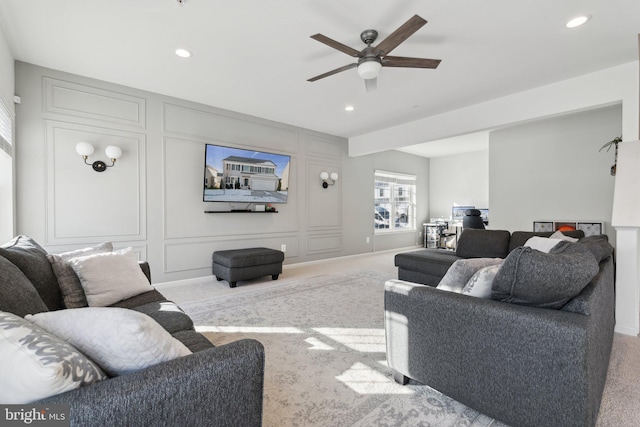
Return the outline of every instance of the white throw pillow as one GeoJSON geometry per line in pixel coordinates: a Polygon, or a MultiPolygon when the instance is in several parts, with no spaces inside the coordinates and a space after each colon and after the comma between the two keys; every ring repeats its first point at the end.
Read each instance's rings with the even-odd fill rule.
{"type": "Polygon", "coordinates": [[[111,242],[105,242],[95,247],[90,247],[58,254],[48,254],[47,257],[56,276],[63,297],[63,301],[66,308],[76,308],[88,306],[85,294],[79,279],[68,261],[73,258],[100,253],[111,252],[113,247],[111,242]]]}
{"type": "Polygon", "coordinates": [[[471,258],[469,259],[463,259],[455,261],[449,268],[437,286],[438,289],[440,289],[460,293],[465,285],[474,274],[480,269],[492,265],[501,263],[504,260],[500,258],[471,258]]]}
{"type": "Polygon", "coordinates": [[[159,324],[148,315],[129,309],[110,307],[89,307],[41,313],[24,317],[46,330],[64,339],[79,349],[94,361],[106,372],[112,376],[122,375],[180,357],[188,355],[192,353],[185,345],[173,337],[159,324]]]}
{"type": "Polygon", "coordinates": [[[536,236],[533,236],[525,242],[524,246],[530,247],[541,252],[548,253],[555,246],[562,241],[562,239],[548,238],[536,236]]]}
{"type": "Polygon", "coordinates": [[[21,317],[5,312],[0,312],[0,404],[24,404],[67,391],[105,379],[106,375],[91,361],[71,345],[21,317]]]}
{"type": "Polygon", "coordinates": [[[469,280],[460,293],[480,298],[491,299],[491,294],[493,281],[502,264],[502,263],[482,268],[475,273],[469,280]]]}
{"type": "Polygon", "coordinates": [[[550,238],[564,240],[571,242],[576,242],[580,239],[568,236],[564,234],[559,230],[555,231],[550,237],[550,238]]]}
{"type": "Polygon", "coordinates": [[[141,269],[135,255],[130,248],[114,252],[101,253],[70,259],[69,263],[79,278],[90,307],[104,307],[154,289],[141,269]]]}

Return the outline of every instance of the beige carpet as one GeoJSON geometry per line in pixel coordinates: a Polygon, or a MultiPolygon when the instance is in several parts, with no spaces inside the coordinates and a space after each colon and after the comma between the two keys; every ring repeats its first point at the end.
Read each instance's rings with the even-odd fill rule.
{"type": "MultiPolygon", "coordinates": [[[[480,426],[488,423],[493,427],[502,425],[455,402],[426,387],[411,385],[412,395],[409,399],[397,390],[404,389],[392,383],[384,365],[381,303],[375,293],[370,302],[363,301],[352,321],[342,322],[345,313],[350,317],[353,311],[347,301],[358,300],[358,286],[369,287],[367,279],[360,276],[351,290],[341,295],[340,280],[332,286],[326,276],[348,277],[351,284],[355,269],[367,269],[369,278],[379,282],[396,277],[396,269],[393,265],[393,251],[287,266],[277,282],[264,278],[239,283],[237,288],[230,289],[227,284],[210,277],[160,285],[159,289],[189,312],[206,335],[215,343],[219,344],[247,336],[255,337],[267,346],[267,369],[265,383],[265,426],[280,425],[346,425],[375,425],[480,426]],[[326,370],[328,354],[344,355],[344,360],[331,364],[336,372],[317,381],[312,375],[326,370]],[[314,315],[291,324],[291,307],[307,304],[314,315]],[[430,409],[439,416],[430,419],[419,409],[421,401],[432,402],[440,410],[430,409]],[[322,292],[334,289],[334,303],[327,306],[315,303],[322,292]],[[313,353],[312,368],[303,368],[299,357],[302,347],[306,353],[313,353]],[[358,344],[344,340],[370,340],[370,351],[357,351],[358,344]],[[369,329],[369,335],[360,336],[338,332],[369,329]],[[319,289],[314,292],[295,292],[302,286],[319,289]],[[296,392],[299,401],[293,406],[287,397],[296,392]],[[368,319],[375,320],[366,329],[362,322],[368,319]],[[265,334],[265,327],[273,328],[272,332],[265,334]],[[445,414],[453,414],[457,418],[446,418],[445,414]],[[367,388],[378,392],[366,394],[367,388]],[[246,306],[251,300],[252,307],[249,311],[246,306]],[[307,294],[302,299],[294,294],[307,294]],[[369,378],[359,382],[353,378],[369,378]],[[298,339],[303,334],[308,341],[298,339]],[[251,332],[250,327],[259,328],[251,332]]],[[[640,426],[640,338],[616,334],[607,381],[597,426],[640,426]]]]}

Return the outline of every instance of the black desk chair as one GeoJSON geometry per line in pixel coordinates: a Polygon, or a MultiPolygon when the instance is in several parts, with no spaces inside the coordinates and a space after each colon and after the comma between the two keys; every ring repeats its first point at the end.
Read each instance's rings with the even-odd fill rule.
{"type": "Polygon", "coordinates": [[[481,211],[476,209],[467,209],[463,218],[463,229],[471,228],[472,229],[485,229],[485,227],[481,215],[481,211]]]}

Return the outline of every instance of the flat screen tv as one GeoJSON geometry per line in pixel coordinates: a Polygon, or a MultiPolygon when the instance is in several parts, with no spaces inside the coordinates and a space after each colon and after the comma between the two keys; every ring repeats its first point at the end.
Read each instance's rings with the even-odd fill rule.
{"type": "Polygon", "coordinates": [[[287,203],[289,184],[290,156],[259,151],[234,148],[210,144],[205,145],[205,155],[203,201],[208,202],[269,203],[287,203]]]}

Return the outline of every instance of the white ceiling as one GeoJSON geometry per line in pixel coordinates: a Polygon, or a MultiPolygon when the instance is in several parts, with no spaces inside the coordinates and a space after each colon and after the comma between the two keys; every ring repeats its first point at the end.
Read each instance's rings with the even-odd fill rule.
{"type": "Polygon", "coordinates": [[[0,0],[0,25],[16,60],[130,86],[348,138],[595,71],[638,60],[637,35],[640,31],[640,0],[428,0],[377,1],[373,0],[250,0],[234,1],[186,0],[182,7],[174,0],[0,0]],[[380,33],[378,43],[416,13],[429,22],[395,50],[392,55],[442,59],[437,70],[421,69],[383,68],[378,79],[378,91],[367,93],[355,68],[312,83],[306,79],[350,63],[355,59],[308,37],[317,32],[359,50],[365,46],[358,37],[363,29],[374,28],[380,33]],[[578,29],[565,29],[566,21],[579,14],[592,14],[592,20],[578,29]],[[184,60],[173,55],[177,46],[192,50],[194,57],[184,60]],[[345,113],[344,106],[353,104],[355,111],[345,113]]]}

